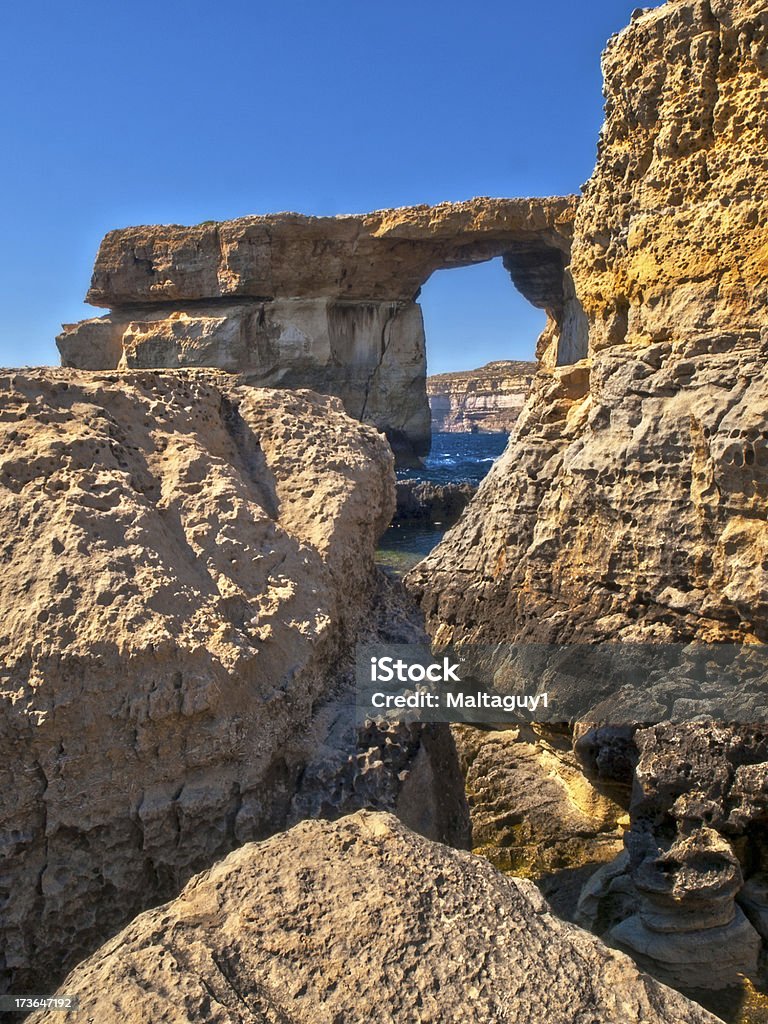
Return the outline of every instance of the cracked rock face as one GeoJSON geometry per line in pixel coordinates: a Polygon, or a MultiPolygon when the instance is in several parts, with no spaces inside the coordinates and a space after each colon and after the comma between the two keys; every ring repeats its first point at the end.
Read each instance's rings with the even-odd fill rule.
{"type": "Polygon", "coordinates": [[[424,392],[425,344],[421,308],[413,302],[390,301],[351,302],[312,297],[231,303],[206,301],[181,303],[176,308],[145,306],[116,310],[105,317],[66,326],[58,339],[63,365],[87,369],[164,367],[169,368],[215,367],[242,375],[246,382],[265,387],[307,388],[340,398],[349,415],[385,430],[396,453],[403,457],[425,454],[429,447],[429,410],[424,392]]]}
{"type": "Polygon", "coordinates": [[[65,326],[58,339],[63,365],[88,369],[213,366],[243,374],[249,383],[273,387],[305,387],[340,397],[347,413],[384,431],[403,462],[429,452],[430,416],[425,386],[426,366],[424,327],[416,296],[434,270],[473,264],[501,256],[515,286],[535,305],[549,311],[548,335],[573,334],[574,305],[565,278],[576,199],[570,197],[548,199],[484,199],[381,211],[367,215],[318,218],[291,214],[251,217],[217,224],[135,227],[109,233],[99,249],[87,302],[113,309],[107,316],[65,326]]]}
{"type": "Polygon", "coordinates": [[[187,878],[238,844],[279,828],[288,814],[301,764],[300,742],[317,706],[336,685],[343,653],[372,604],[374,546],[395,508],[392,455],[381,434],[348,418],[337,400],[308,392],[268,391],[240,386],[226,373],[6,371],[0,380],[0,493],[3,555],[0,750],[2,841],[2,991],[29,991],[54,979],[147,904],[175,893],[187,878]]]}
{"type": "MultiPolygon", "coordinates": [[[[585,932],[554,917],[533,883],[503,876],[482,859],[418,838],[391,816],[361,812],[334,823],[306,822],[263,843],[247,845],[189,883],[176,901],[142,915],[71,974],[61,990],[80,997],[81,1011],[55,1017],[108,1024],[113,1021],[224,1022],[369,1023],[373,1006],[377,1020],[427,1023],[500,1021],[563,1024],[587,1019],[593,1024],[711,1024],[717,1020],[699,1006],[637,971],[632,961],[585,932]]],[[[29,1018],[31,1024],[54,1019],[42,1012],[29,1018]]]]}

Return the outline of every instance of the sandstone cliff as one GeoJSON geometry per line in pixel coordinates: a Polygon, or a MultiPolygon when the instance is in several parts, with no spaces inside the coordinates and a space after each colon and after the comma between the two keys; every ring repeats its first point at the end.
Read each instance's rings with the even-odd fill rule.
{"type": "Polygon", "coordinates": [[[559,199],[477,199],[463,203],[386,210],[366,215],[317,218],[285,213],[189,227],[163,226],[129,228],[106,235],[97,257],[88,302],[113,308],[109,315],[65,327],[58,340],[64,366],[89,369],[212,366],[243,373],[249,384],[307,388],[339,396],[349,414],[384,430],[401,459],[427,454],[430,434],[429,411],[425,389],[425,338],[420,308],[415,301],[422,285],[436,269],[463,266],[501,256],[515,286],[535,305],[548,310],[548,336],[579,336],[579,314],[565,278],[576,197],[559,199]]]}
{"type": "Polygon", "coordinates": [[[367,1024],[372,1019],[395,1024],[486,1024],[490,1021],[611,1024],[716,1024],[716,1017],[638,971],[629,958],[608,948],[586,932],[556,920],[532,883],[503,876],[482,860],[418,838],[389,816],[361,813],[333,824],[308,822],[266,842],[243,847],[214,868],[192,880],[175,902],[145,913],[71,974],[61,989],[82,1002],[78,1013],[33,1014],[30,1024],[56,1020],[130,1024],[154,1020],[227,1024],[266,1024],[270,1022],[367,1024]]]}
{"type": "Polygon", "coordinates": [[[452,432],[509,432],[520,414],[536,371],[536,363],[517,361],[495,361],[477,369],[429,376],[427,380],[427,393],[429,400],[433,430],[452,432]]]}
{"type": "MultiPolygon", "coordinates": [[[[0,992],[45,988],[141,908],[175,894],[188,877],[244,841],[268,834],[303,813],[336,813],[363,804],[402,807],[405,818],[424,818],[424,803],[403,792],[412,757],[419,759],[419,795],[430,788],[430,754],[421,750],[419,730],[366,736],[360,749],[339,697],[347,649],[361,627],[371,630],[376,584],[374,546],[395,509],[392,455],[382,435],[349,419],[337,400],[308,392],[256,390],[219,371],[97,373],[35,370],[6,372],[0,381],[0,521],[4,566],[0,597],[4,626],[0,640],[0,815],[3,851],[0,992]]],[[[441,766],[441,788],[452,768],[437,735],[428,744],[441,766]]]]}

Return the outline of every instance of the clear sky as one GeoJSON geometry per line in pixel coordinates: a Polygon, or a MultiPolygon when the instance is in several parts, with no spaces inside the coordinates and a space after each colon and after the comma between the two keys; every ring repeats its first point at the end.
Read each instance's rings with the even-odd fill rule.
{"type": "MultiPolygon", "coordinates": [[[[132,0],[129,4],[90,0],[32,0],[3,5],[0,26],[5,43],[0,71],[3,153],[0,165],[3,241],[0,251],[0,365],[58,363],[54,337],[63,322],[98,314],[82,303],[98,243],[107,229],[139,223],[185,223],[286,210],[318,214],[353,213],[385,207],[489,196],[543,195],[576,192],[592,171],[602,112],[600,53],[608,36],[625,25],[638,0],[553,0],[533,4],[507,0],[386,0],[303,0],[132,0]]],[[[474,366],[494,358],[529,358],[543,318],[515,293],[498,261],[483,266],[442,272],[427,283],[423,293],[430,371],[474,366]]]]}

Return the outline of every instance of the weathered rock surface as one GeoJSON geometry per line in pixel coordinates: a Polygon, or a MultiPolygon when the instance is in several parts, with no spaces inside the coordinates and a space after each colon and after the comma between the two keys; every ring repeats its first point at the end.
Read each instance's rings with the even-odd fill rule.
{"type": "Polygon", "coordinates": [[[639,754],[632,805],[632,828],[628,836],[629,874],[639,898],[638,912],[617,924],[610,932],[611,940],[631,951],[659,977],[690,988],[718,988],[733,982],[738,974],[755,975],[761,943],[758,929],[766,907],[759,881],[765,855],[762,831],[768,818],[768,737],[763,727],[704,726],[698,722],[685,725],[662,725],[639,731],[635,738],[639,754]],[[738,904],[746,875],[755,878],[746,893],[743,910],[738,904]]]}
{"type": "Polygon", "coordinates": [[[348,413],[385,431],[403,462],[429,452],[429,408],[425,391],[426,358],[422,316],[415,300],[422,285],[438,268],[467,265],[501,256],[516,287],[536,305],[549,311],[548,335],[573,334],[578,312],[565,277],[576,198],[548,199],[477,199],[461,203],[387,210],[365,215],[318,218],[285,213],[189,227],[163,226],[129,228],[107,234],[98,253],[88,302],[113,308],[109,315],[66,327],[58,339],[63,365],[89,369],[212,366],[243,373],[248,382],[262,386],[305,387],[340,397],[348,413]]]}
{"type": "MultiPolygon", "coordinates": [[[[502,876],[483,860],[416,837],[391,816],[362,812],[332,824],[306,822],[263,843],[244,846],[215,867],[192,880],[174,902],[145,913],[68,976],[62,990],[81,999],[78,1014],[55,1014],[57,1020],[104,1024],[154,1020],[186,1022],[369,1022],[372,1014],[381,1022],[521,1022],[556,1024],[588,1019],[593,1024],[654,1024],[715,1024],[716,1018],[682,996],[639,973],[629,958],[608,948],[590,934],[556,919],[532,883],[502,876]]],[[[29,1018],[31,1024],[54,1019],[52,1014],[38,1013],[29,1018]]]]}
{"type": "Polygon", "coordinates": [[[474,370],[434,375],[427,377],[427,387],[433,430],[453,432],[509,432],[519,415],[529,391],[537,367],[536,363],[517,361],[496,361],[474,370]]]}
{"type": "Polygon", "coordinates": [[[764,728],[697,723],[661,725],[639,731],[635,738],[639,758],[631,806],[632,826],[627,836],[626,852],[592,878],[583,891],[576,919],[628,951],[653,974],[674,985],[698,991],[732,986],[740,974],[755,977],[768,913],[768,892],[765,885],[765,823],[768,818],[767,738],[764,728]]]}
{"type": "Polygon", "coordinates": [[[242,842],[268,834],[316,805],[319,789],[317,755],[324,748],[336,759],[326,771],[326,814],[369,802],[381,806],[409,805],[409,821],[432,814],[425,827],[453,841],[452,822],[439,817],[429,770],[450,778],[445,735],[428,740],[433,759],[413,730],[356,738],[347,718],[322,706],[346,681],[345,653],[363,621],[370,631],[378,586],[372,564],[376,541],[395,508],[392,456],[381,434],[348,418],[337,400],[302,391],[266,391],[238,385],[236,377],[214,371],[94,373],[42,370],[5,372],[0,382],[0,518],[4,569],[0,597],[4,626],[0,643],[0,818],[2,825],[0,992],[46,988],[140,909],[175,894],[187,878],[242,842]],[[414,758],[426,803],[402,793],[414,758]],[[297,790],[299,779],[313,755],[316,763],[297,790]]]}
{"type": "MultiPolygon", "coordinates": [[[[108,233],[100,247],[87,300],[93,305],[115,308],[151,303],[240,298],[266,300],[289,296],[322,296],[335,299],[371,301],[411,301],[434,270],[480,262],[498,256],[508,256],[509,269],[523,294],[530,292],[531,302],[546,290],[545,269],[556,266],[558,254],[566,252],[576,197],[537,199],[476,199],[465,202],[384,210],[357,216],[315,217],[285,213],[186,227],[175,225],[133,227],[108,233]]],[[[552,283],[556,288],[562,271],[552,271],[552,283]]]]}
{"type": "Polygon", "coordinates": [[[679,0],[639,15],[609,46],[605,60],[607,111],[597,166],[576,214],[571,272],[589,323],[589,355],[571,365],[542,368],[504,454],[482,485],[467,515],[411,577],[437,639],[574,638],[768,640],[765,507],[768,500],[768,274],[768,168],[766,161],[768,78],[764,5],[754,0],[720,0],[712,4],[679,0]]]}
{"type": "Polygon", "coordinates": [[[63,365],[88,369],[161,367],[172,368],[215,367],[241,374],[245,382],[264,387],[305,388],[340,397],[348,414],[385,430],[397,454],[406,460],[429,451],[429,408],[424,393],[425,342],[421,310],[414,302],[351,302],[312,297],[232,304],[207,301],[182,304],[173,308],[148,306],[115,311],[106,316],[66,326],[58,339],[63,365]]]}
{"type": "MultiPolygon", "coordinates": [[[[768,370],[768,161],[768,26],[764,3],[753,0],[674,0],[656,9],[635,12],[631,25],[610,42],[605,58],[606,119],[596,168],[577,211],[569,276],[588,323],[587,357],[569,358],[564,346],[544,336],[539,351],[542,367],[506,448],[459,523],[408,577],[437,643],[481,641],[651,641],[768,642],[768,370]]],[[[606,893],[626,912],[635,893],[637,917],[612,932],[645,963],[679,985],[722,985],[755,968],[760,885],[750,885],[742,914],[738,904],[741,883],[761,874],[766,820],[760,805],[768,771],[764,743],[749,741],[747,762],[736,770],[728,750],[741,744],[739,729],[722,739],[716,728],[700,721],[682,736],[677,726],[657,736],[659,758],[670,757],[668,805],[658,797],[646,817],[641,797],[632,806],[630,885],[605,875],[606,893]],[[698,786],[707,794],[698,808],[688,800],[673,811],[678,795],[698,786]],[[711,762],[695,751],[712,742],[711,762]]],[[[642,757],[637,784],[642,795],[650,785],[642,757]]]]}
{"type": "MultiPolygon", "coordinates": [[[[499,869],[537,881],[560,916],[572,917],[582,883],[603,863],[610,861],[622,851],[626,808],[611,795],[601,792],[584,774],[570,747],[569,736],[549,730],[535,732],[529,727],[485,730],[466,725],[453,725],[452,730],[464,775],[472,825],[472,842],[474,851],[487,857],[499,869]]],[[[622,795],[628,804],[628,792],[622,795]]]]}
{"type": "MultiPolygon", "coordinates": [[[[471,826],[462,773],[450,728],[446,725],[426,725],[392,722],[358,722],[354,666],[352,657],[347,665],[339,664],[338,672],[345,682],[332,697],[318,707],[306,732],[293,743],[297,761],[304,766],[285,821],[286,826],[307,818],[335,818],[362,809],[394,811],[400,820],[417,833],[461,849],[471,849],[471,826]]],[[[356,643],[429,645],[418,608],[408,598],[399,581],[381,572],[376,579],[376,590],[367,619],[357,632],[356,643]]]]}

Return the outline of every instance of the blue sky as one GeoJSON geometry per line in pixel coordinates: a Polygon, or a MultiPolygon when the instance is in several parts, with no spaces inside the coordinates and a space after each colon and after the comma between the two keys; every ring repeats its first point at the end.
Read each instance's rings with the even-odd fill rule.
{"type": "MultiPolygon", "coordinates": [[[[608,36],[625,25],[638,0],[592,0],[588,6],[565,0],[534,4],[494,0],[459,3],[412,0],[257,3],[252,0],[137,0],[124,4],[85,0],[4,4],[0,25],[5,44],[1,70],[3,157],[0,161],[3,243],[0,249],[0,365],[59,362],[53,339],[61,323],[99,314],[82,303],[99,240],[108,229],[136,223],[184,223],[285,210],[330,214],[473,197],[559,194],[576,191],[591,173],[602,114],[599,56],[608,36]]],[[[515,293],[498,261],[479,267],[442,272],[427,283],[423,293],[430,371],[470,367],[494,358],[530,356],[543,318],[515,293]]]]}

